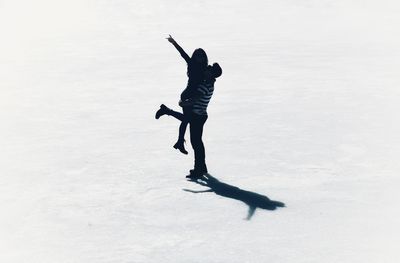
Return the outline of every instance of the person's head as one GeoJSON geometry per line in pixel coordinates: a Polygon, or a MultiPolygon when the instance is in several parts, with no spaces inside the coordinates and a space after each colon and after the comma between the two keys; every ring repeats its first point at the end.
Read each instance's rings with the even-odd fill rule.
{"type": "Polygon", "coordinates": [[[194,51],[191,57],[191,62],[200,66],[201,67],[207,67],[208,63],[208,58],[206,53],[203,49],[199,48],[195,50],[194,51]]]}
{"type": "Polygon", "coordinates": [[[215,79],[221,76],[222,74],[222,70],[218,63],[214,63],[211,67],[211,65],[207,66],[207,68],[204,75],[205,79],[208,80],[215,79]]]}
{"type": "Polygon", "coordinates": [[[214,83],[216,78],[217,78],[222,75],[222,70],[218,63],[214,63],[212,66],[210,65],[207,66],[207,68],[204,73],[204,77],[205,81],[214,83]]]}
{"type": "Polygon", "coordinates": [[[222,74],[222,69],[218,63],[214,63],[211,67],[211,71],[210,69],[213,78],[217,78],[221,76],[222,74]]]}

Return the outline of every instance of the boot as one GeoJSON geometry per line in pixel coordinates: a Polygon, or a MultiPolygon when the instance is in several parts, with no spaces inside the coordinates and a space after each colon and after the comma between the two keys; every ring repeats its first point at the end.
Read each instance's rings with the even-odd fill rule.
{"type": "Polygon", "coordinates": [[[181,151],[182,153],[187,155],[188,153],[185,148],[184,145],[185,140],[178,140],[174,146],[172,146],[176,149],[179,149],[180,153],[181,151]]]}
{"type": "Polygon", "coordinates": [[[190,171],[190,175],[186,176],[186,178],[192,179],[196,179],[201,178],[204,176],[202,175],[207,175],[208,173],[207,169],[198,169],[194,168],[196,169],[191,169],[190,171]]]}
{"type": "Polygon", "coordinates": [[[156,113],[155,118],[158,119],[162,116],[168,114],[171,110],[163,104],[162,105],[161,103],[160,108],[156,113]]]}
{"type": "Polygon", "coordinates": [[[185,177],[191,180],[195,180],[203,178],[203,175],[207,173],[205,173],[201,171],[197,170],[193,169],[195,170],[190,170],[190,175],[188,175],[185,177]]]}

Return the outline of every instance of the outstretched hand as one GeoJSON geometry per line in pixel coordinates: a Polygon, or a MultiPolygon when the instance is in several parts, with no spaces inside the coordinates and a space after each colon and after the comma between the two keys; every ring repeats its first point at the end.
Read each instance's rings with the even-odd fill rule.
{"type": "Polygon", "coordinates": [[[165,38],[171,43],[176,43],[176,42],[170,34],[169,37],[165,38]]]}

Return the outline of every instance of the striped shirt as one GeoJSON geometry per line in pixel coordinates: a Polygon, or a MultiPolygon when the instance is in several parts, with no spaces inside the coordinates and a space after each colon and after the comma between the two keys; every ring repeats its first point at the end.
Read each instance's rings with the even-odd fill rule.
{"type": "Polygon", "coordinates": [[[203,82],[203,83],[199,85],[196,91],[200,94],[200,95],[193,104],[193,113],[200,115],[207,115],[207,107],[210,101],[213,94],[214,88],[214,83],[203,82]]]}

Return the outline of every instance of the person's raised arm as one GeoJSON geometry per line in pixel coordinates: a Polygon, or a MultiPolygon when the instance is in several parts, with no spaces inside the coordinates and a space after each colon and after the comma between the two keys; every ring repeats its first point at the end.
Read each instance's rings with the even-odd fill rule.
{"type": "Polygon", "coordinates": [[[181,46],[180,47],[174,39],[173,39],[171,35],[169,35],[169,37],[167,39],[169,42],[173,44],[176,49],[177,49],[180,54],[185,60],[188,64],[190,60],[190,59],[189,55],[183,50],[181,46]]]}

